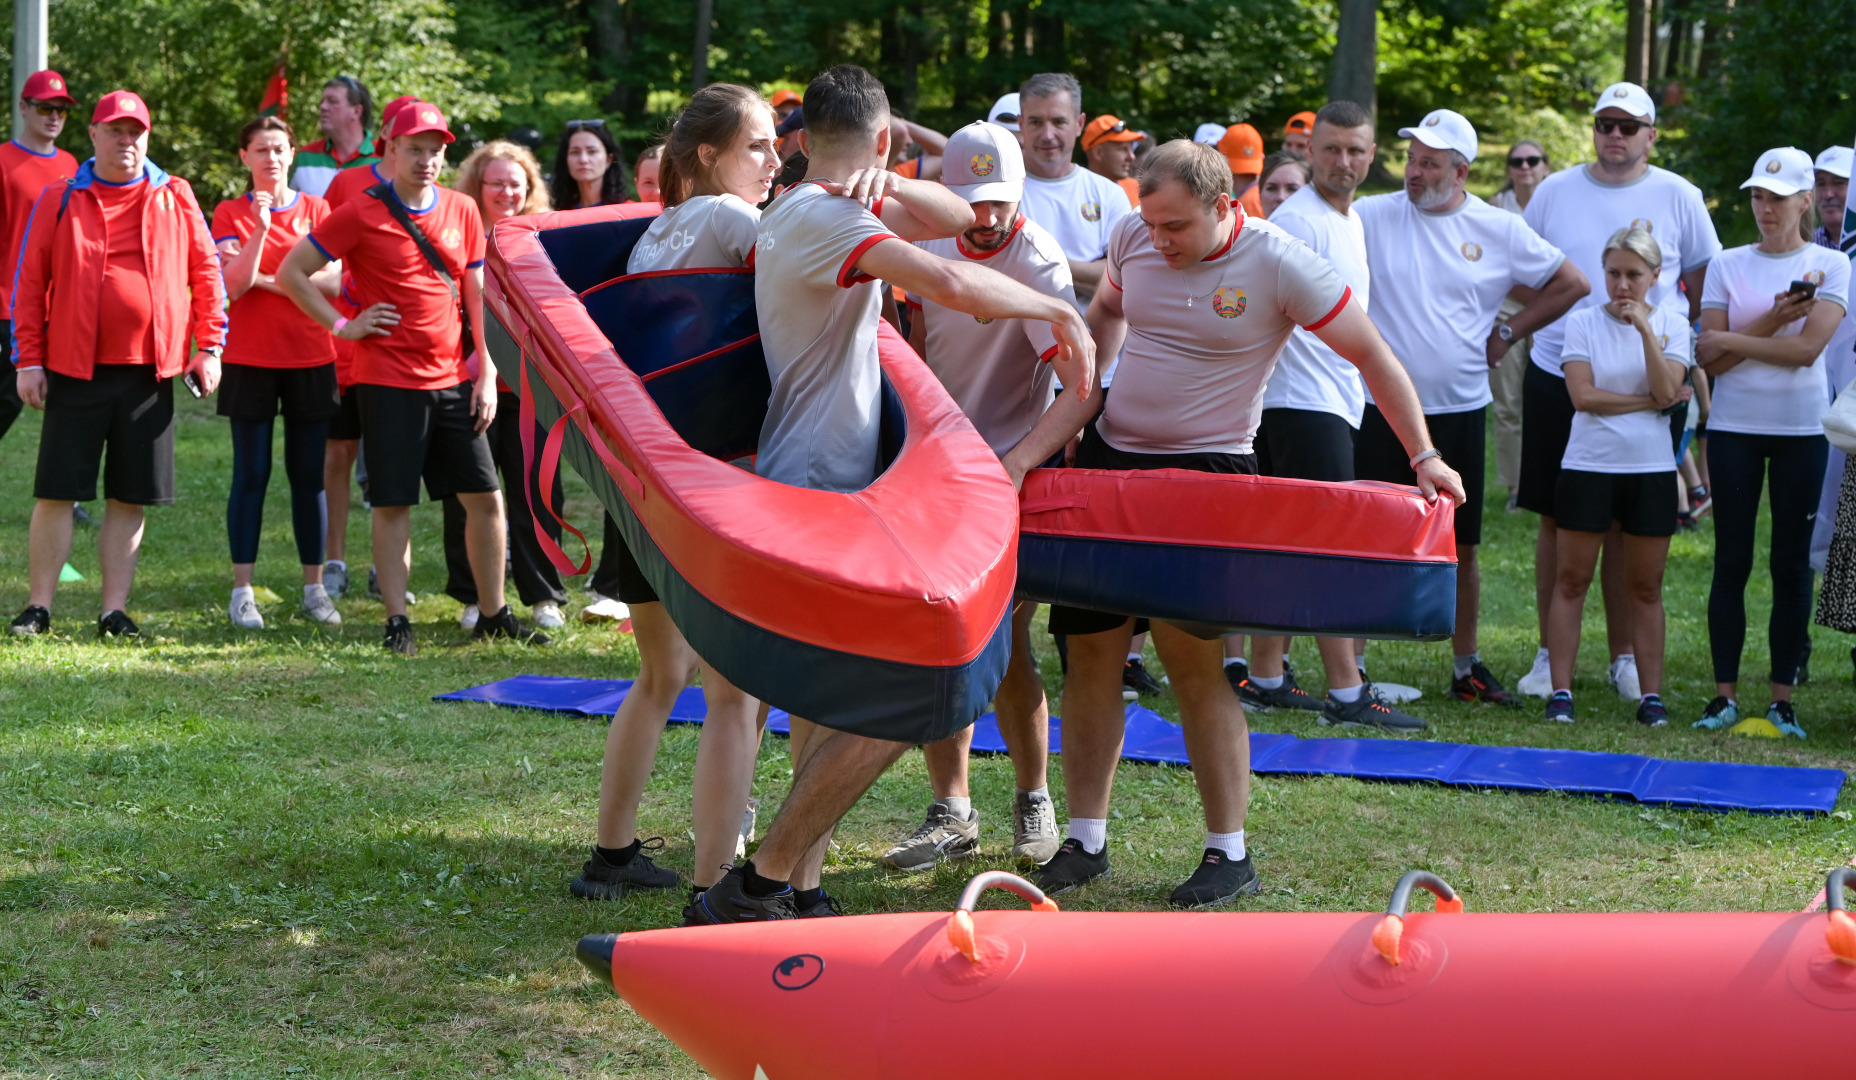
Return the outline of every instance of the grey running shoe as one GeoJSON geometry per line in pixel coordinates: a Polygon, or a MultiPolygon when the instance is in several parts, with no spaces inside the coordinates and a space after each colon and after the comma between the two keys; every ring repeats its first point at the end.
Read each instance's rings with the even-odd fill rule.
{"type": "MultiPolygon", "coordinates": [[[[1264,710],[1282,708],[1316,712],[1323,712],[1323,702],[1300,687],[1292,668],[1285,663],[1283,681],[1278,687],[1267,688],[1257,685],[1254,675],[1246,681],[1252,692],[1262,703],[1264,710]]],[[[1244,700],[1245,694],[1240,689],[1240,700],[1244,700]]]]}
{"type": "Polygon", "coordinates": [[[1041,866],[1052,858],[1058,850],[1059,841],[1053,801],[1046,795],[1035,796],[1025,792],[1018,792],[1015,798],[1014,813],[1014,842],[1011,852],[1012,857],[1021,863],[1041,866]]]}
{"type": "Polygon", "coordinates": [[[1227,680],[1238,697],[1243,708],[1248,712],[1269,712],[1269,705],[1260,695],[1251,681],[1246,661],[1239,660],[1233,663],[1226,664],[1223,669],[1227,680]]]}
{"type": "Polygon", "coordinates": [[[323,583],[325,591],[330,598],[339,599],[346,593],[348,586],[348,570],[345,563],[331,560],[325,563],[323,569],[323,583]]]}
{"type": "Polygon", "coordinates": [[[911,835],[882,856],[882,864],[889,869],[914,872],[932,869],[942,859],[955,860],[962,859],[976,853],[978,833],[977,812],[971,811],[965,820],[955,817],[944,802],[937,800],[931,804],[923,824],[911,835]]]}
{"type": "Polygon", "coordinates": [[[648,840],[634,840],[632,857],[623,863],[615,864],[607,861],[595,847],[584,866],[582,875],[570,884],[570,890],[574,896],[584,899],[615,900],[635,890],[655,890],[673,888],[680,880],[674,870],[657,867],[651,857],[665,846],[661,837],[648,840]]]}
{"type": "Polygon", "coordinates": [[[1365,684],[1359,698],[1349,703],[1341,702],[1330,693],[1326,698],[1324,709],[1318,720],[1321,725],[1372,728],[1398,733],[1410,733],[1424,730],[1428,725],[1426,721],[1397,709],[1388,704],[1375,686],[1370,682],[1365,684]]]}
{"type": "Polygon", "coordinates": [[[341,626],[342,618],[325,586],[323,592],[316,594],[305,591],[302,607],[304,614],[321,625],[332,627],[341,626]]]}

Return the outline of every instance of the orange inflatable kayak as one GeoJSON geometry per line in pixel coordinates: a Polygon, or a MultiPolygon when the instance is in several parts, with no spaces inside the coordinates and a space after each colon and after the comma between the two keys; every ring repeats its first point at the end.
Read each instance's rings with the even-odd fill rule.
{"type": "Polygon", "coordinates": [[[1449,886],[1422,871],[1405,876],[1387,913],[1062,913],[1024,880],[995,871],[974,879],[956,912],[877,915],[593,936],[580,942],[581,961],[718,1080],[943,1080],[950,1077],[1022,1080],[1233,1077],[1524,1078],[1567,1080],[1843,1075],[1856,1051],[1856,923],[1845,910],[1844,885],[1856,885],[1856,870],[1840,869],[1827,884],[1828,915],[1774,913],[1466,914],[1449,886]],[[1036,909],[973,911],[980,891],[1003,886],[1033,901],[1036,909]],[[1405,899],[1415,885],[1439,893],[1439,912],[1405,914],[1405,899]]]}

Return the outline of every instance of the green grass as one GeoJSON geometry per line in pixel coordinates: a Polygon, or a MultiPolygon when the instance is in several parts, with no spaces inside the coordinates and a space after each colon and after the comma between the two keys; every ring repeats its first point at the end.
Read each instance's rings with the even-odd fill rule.
{"type": "MultiPolygon", "coordinates": [[[[94,533],[82,529],[72,562],[92,580],[63,588],[53,640],[0,642],[0,1076],[699,1076],[695,1065],[581,973],[570,947],[582,933],[664,926],[676,920],[679,896],[588,906],[565,893],[591,836],[603,726],[564,717],[431,702],[430,695],[524,671],[613,678],[636,671],[629,637],[577,626],[549,651],[469,645],[439,587],[435,508],[417,510],[416,618],[424,654],[408,663],[381,652],[379,606],[346,600],[346,631],[326,636],[279,607],[262,635],[227,628],[223,495],[230,464],[225,429],[206,407],[186,401],[179,429],[181,503],[153,512],[132,610],[151,639],[135,646],[97,644],[94,533]]],[[[1481,910],[1795,910],[1856,847],[1848,794],[1829,818],[1683,812],[1591,799],[1314,779],[1259,778],[1248,826],[1266,888],[1250,909],[1374,910],[1404,868],[1440,870],[1481,910]]],[[[1644,732],[1603,685],[1602,624],[1594,602],[1579,685],[1580,724],[1441,702],[1445,645],[1375,645],[1375,674],[1427,689],[1418,706],[1439,739],[1642,752],[1668,757],[1850,767],[1853,723],[1846,639],[1818,629],[1816,681],[1798,694],[1809,743],[1733,741],[1688,729],[1709,695],[1703,615],[1710,553],[1707,528],[1677,539],[1669,577],[1672,727],[1644,732]]],[[[1066,907],[1151,909],[1192,866],[1202,830],[1188,770],[1132,765],[1121,770],[1112,834],[1115,881],[1066,899],[1066,907]]],[[[876,855],[916,822],[926,800],[920,756],[911,754],[856,808],[841,830],[826,882],[852,912],[948,908],[977,863],[910,878],[880,873],[876,855]]],[[[1511,681],[1532,657],[1531,517],[1505,515],[1491,498],[1483,655],[1511,681]]],[[[24,542],[38,421],[30,413],[0,446],[0,605],[24,602],[24,542]]],[[[643,827],[668,839],[667,863],[689,871],[687,797],[696,733],[675,728],[666,735],[643,827]]],[[[281,475],[274,484],[258,581],[287,596],[296,576],[281,475]]],[[[974,772],[988,851],[1007,846],[1011,773],[1003,759],[981,759],[974,772]]],[[[770,814],[789,780],[782,741],[767,740],[756,787],[770,814]]],[[[1763,672],[1763,584],[1756,585],[1747,672],[1763,672]]],[[[1257,728],[1322,736],[1312,722],[1260,716],[1257,728]]],[[[366,565],[365,526],[357,520],[350,549],[366,565]]],[[[1050,689],[1061,685],[1047,641],[1040,642],[1050,689]]],[[[1306,641],[1297,646],[1302,672],[1320,670],[1306,641]]],[[[581,491],[575,520],[595,520],[581,491]]]]}

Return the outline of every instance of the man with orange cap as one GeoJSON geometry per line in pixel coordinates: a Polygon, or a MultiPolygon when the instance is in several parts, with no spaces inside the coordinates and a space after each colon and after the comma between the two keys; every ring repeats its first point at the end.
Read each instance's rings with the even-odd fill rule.
{"type": "Polygon", "coordinates": [[[1262,139],[1256,128],[1246,122],[1229,126],[1216,145],[1218,150],[1228,159],[1233,175],[1232,198],[1241,205],[1248,214],[1261,219],[1263,215],[1258,187],[1264,155],[1262,139]]]}
{"type": "Polygon", "coordinates": [[[1087,124],[1079,140],[1084,153],[1089,170],[1116,182],[1127,193],[1131,204],[1139,207],[1139,184],[1131,176],[1135,159],[1135,147],[1144,136],[1142,132],[1133,129],[1117,117],[1109,114],[1100,114],[1087,124]]]}
{"type": "MultiPolygon", "coordinates": [[[[46,186],[71,179],[78,169],[74,156],[54,144],[75,101],[63,77],[53,70],[36,72],[27,79],[21,93],[22,124],[12,140],[0,146],[0,358],[11,363],[11,286],[14,279],[18,252],[34,201],[46,186]]],[[[23,408],[12,379],[0,378],[0,438],[4,436],[23,408]]]]}
{"type": "Polygon", "coordinates": [[[1283,136],[1282,148],[1292,151],[1305,157],[1309,156],[1313,129],[1316,121],[1316,112],[1304,111],[1293,115],[1285,125],[1283,136]]]}
{"type": "Polygon", "coordinates": [[[775,112],[777,120],[783,120],[795,110],[801,107],[803,102],[802,97],[791,89],[782,89],[774,92],[770,99],[771,106],[775,112]]]}

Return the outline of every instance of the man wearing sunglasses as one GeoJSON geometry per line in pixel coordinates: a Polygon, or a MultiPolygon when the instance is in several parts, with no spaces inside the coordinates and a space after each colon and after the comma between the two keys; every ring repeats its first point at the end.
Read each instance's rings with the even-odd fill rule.
{"type": "MultiPolygon", "coordinates": [[[[71,154],[56,147],[55,142],[75,101],[64,78],[57,71],[43,70],[28,77],[21,94],[22,123],[14,138],[0,147],[0,358],[12,364],[11,293],[23,233],[34,202],[45,187],[69,180],[76,174],[77,162],[71,154]]],[[[0,438],[4,437],[23,408],[13,377],[0,378],[0,438]]]]}
{"type": "MultiPolygon", "coordinates": [[[[1634,83],[1620,82],[1604,89],[1593,108],[1593,137],[1597,160],[1585,166],[1565,169],[1542,180],[1523,214],[1524,220],[1543,240],[1562,251],[1591,284],[1604,282],[1602,255],[1607,239],[1619,229],[1635,225],[1652,233],[1664,256],[1660,277],[1647,298],[1650,305],[1686,311],[1691,322],[1698,317],[1707,264],[1722,248],[1699,188],[1680,176],[1649,163],[1649,152],[1657,137],[1655,104],[1648,92],[1634,83]]],[[[1595,287],[1562,317],[1537,329],[1523,386],[1522,457],[1517,501],[1520,507],[1540,514],[1536,553],[1536,593],[1542,643],[1532,670],[1517,683],[1518,692],[1546,698],[1551,692],[1544,621],[1557,565],[1555,490],[1574,412],[1559,365],[1569,315],[1607,300],[1605,289],[1595,287]]],[[[1640,698],[1621,549],[1607,539],[1602,575],[1611,663],[1610,680],[1622,698],[1634,702],[1640,698]]]]}
{"type": "Polygon", "coordinates": [[[318,122],[324,137],[297,149],[290,187],[322,198],[336,174],[347,169],[364,167],[380,160],[374,133],[368,130],[373,110],[372,98],[365,85],[351,75],[337,75],[324,84],[318,106],[318,122]]]}

